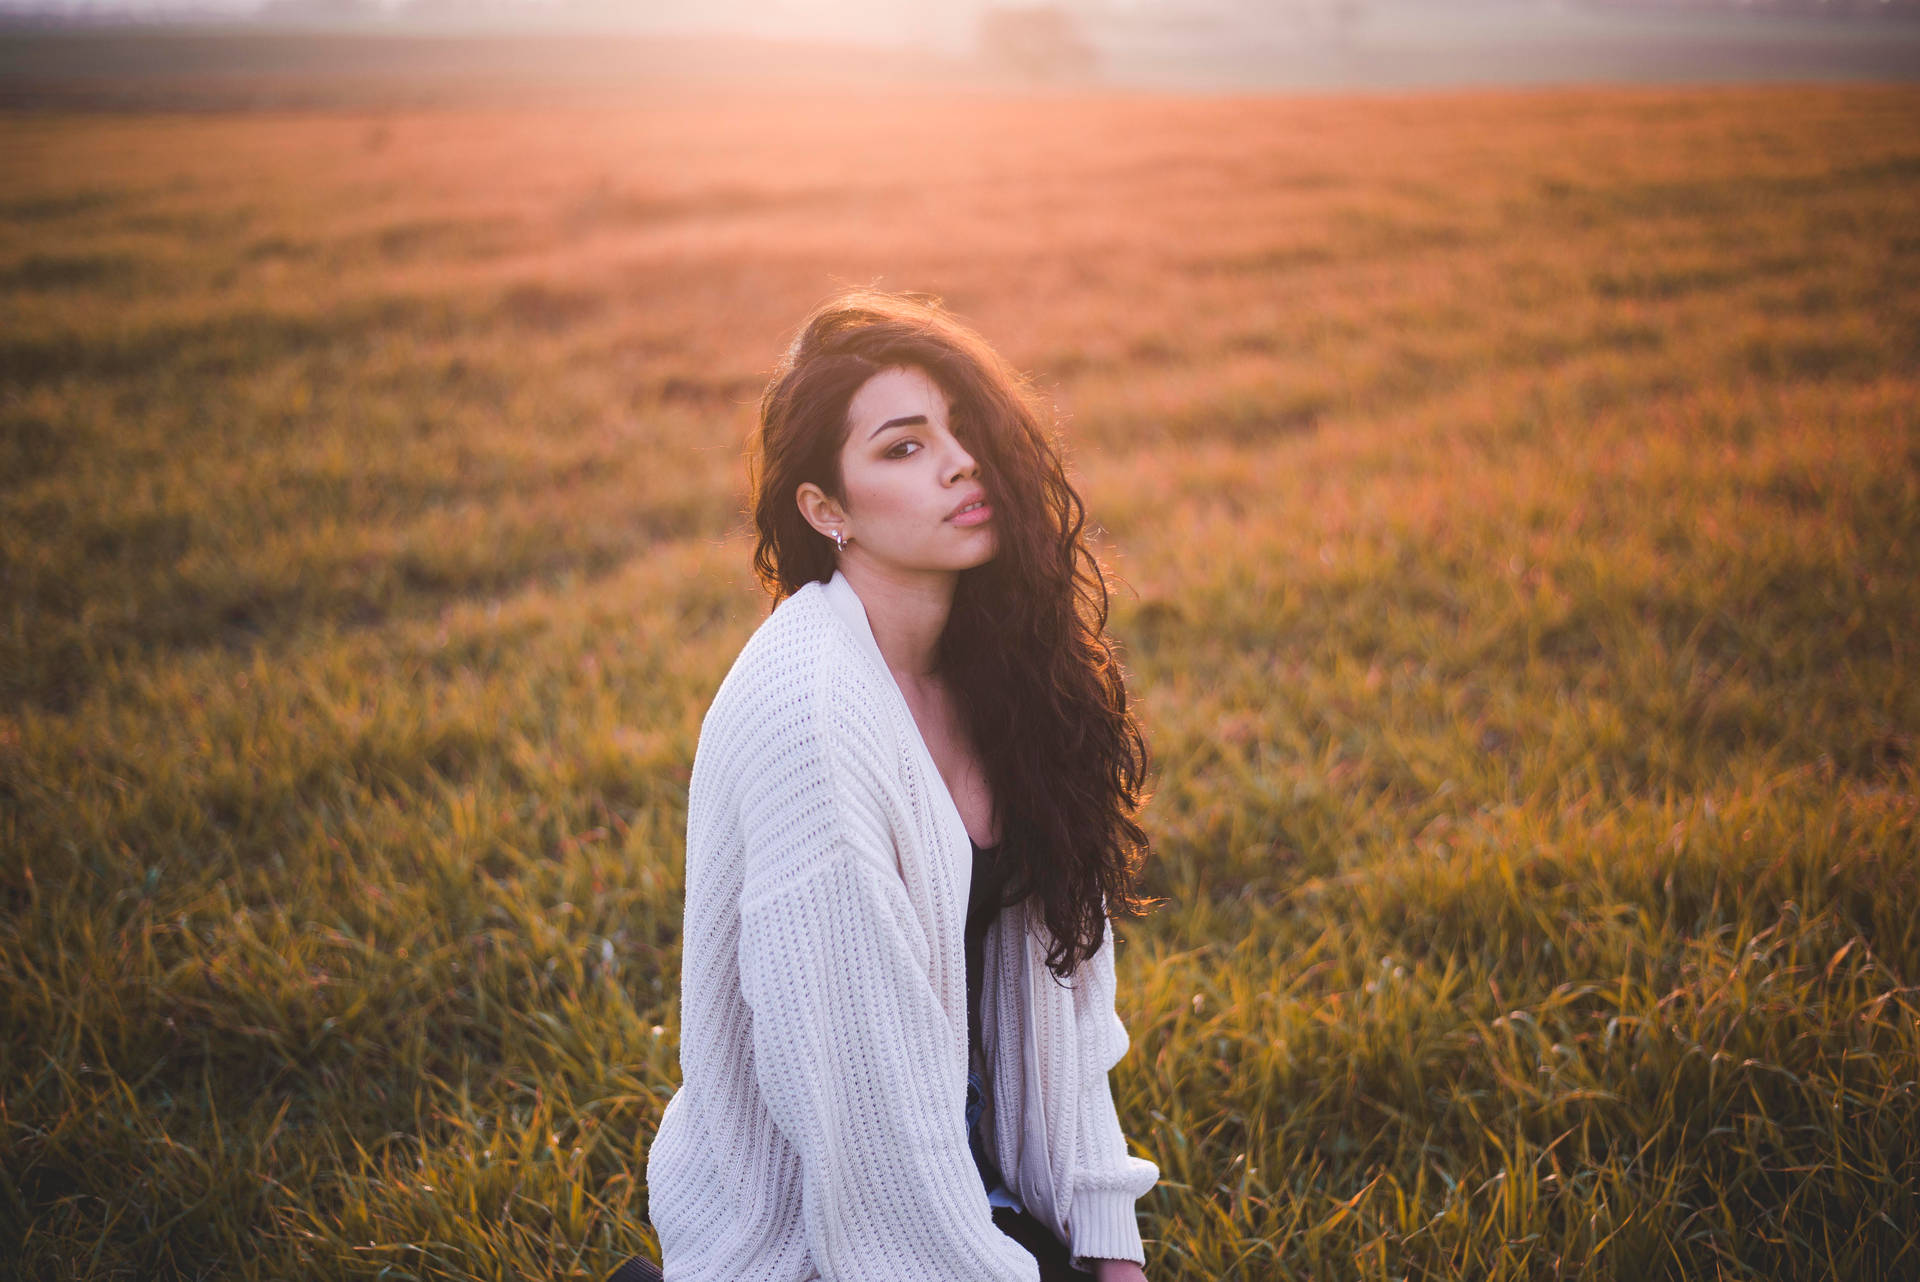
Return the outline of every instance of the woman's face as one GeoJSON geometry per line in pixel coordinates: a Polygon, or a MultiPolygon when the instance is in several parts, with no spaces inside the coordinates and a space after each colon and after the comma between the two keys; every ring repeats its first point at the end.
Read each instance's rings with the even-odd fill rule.
{"type": "Polygon", "coordinates": [[[845,503],[839,505],[810,483],[800,487],[798,499],[806,519],[830,538],[837,524],[847,540],[841,559],[865,558],[876,567],[904,571],[957,571],[988,562],[996,552],[995,522],[975,460],[950,430],[948,400],[933,379],[918,367],[897,367],[872,375],[850,401],[847,432],[840,458],[845,503]]]}

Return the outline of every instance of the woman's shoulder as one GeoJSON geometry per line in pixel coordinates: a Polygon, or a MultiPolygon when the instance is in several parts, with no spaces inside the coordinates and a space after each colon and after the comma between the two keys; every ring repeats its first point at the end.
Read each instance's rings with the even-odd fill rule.
{"type": "Polygon", "coordinates": [[[770,687],[793,688],[832,659],[834,619],[818,582],[809,582],[780,602],[746,640],[729,669],[715,698],[762,698],[770,687]]]}
{"type": "Polygon", "coordinates": [[[885,706],[857,640],[830,602],[825,583],[809,582],[780,602],[747,639],[715,695],[703,725],[703,737],[721,722],[748,725],[762,734],[780,722],[821,717],[853,708],[866,720],[883,719],[885,706]]]}
{"type": "Polygon", "coordinates": [[[764,820],[777,812],[804,813],[817,823],[844,803],[870,816],[887,810],[882,798],[894,796],[906,759],[899,712],[880,684],[891,679],[862,653],[861,640],[820,594],[821,585],[811,583],[780,603],[743,646],[702,721],[690,782],[690,812],[744,805],[764,820]]]}

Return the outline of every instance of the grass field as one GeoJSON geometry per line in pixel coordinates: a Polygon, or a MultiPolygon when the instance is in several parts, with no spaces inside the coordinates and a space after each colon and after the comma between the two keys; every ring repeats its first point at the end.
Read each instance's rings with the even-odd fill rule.
{"type": "Polygon", "coordinates": [[[674,1083],[685,784],[705,703],[765,608],[748,575],[742,448],[763,377],[804,309],[842,282],[936,291],[1035,376],[1054,402],[1116,586],[1113,619],[1156,756],[1149,887],[1165,905],[1120,929],[1120,1011],[1135,1041],[1112,1077],[1124,1125],[1164,1178],[1141,1205],[1152,1279],[1910,1278],[1920,1273],[1920,637],[1920,90],[1855,88],[1234,99],[686,94],[590,108],[0,116],[0,1255],[20,1278],[587,1278],[647,1250],[643,1154],[674,1083]]]}

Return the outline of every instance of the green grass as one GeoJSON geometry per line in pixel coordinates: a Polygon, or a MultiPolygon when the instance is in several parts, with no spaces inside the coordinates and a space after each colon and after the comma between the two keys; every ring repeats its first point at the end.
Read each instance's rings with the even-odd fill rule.
{"type": "Polygon", "coordinates": [[[684,790],[706,701],[764,609],[748,574],[742,445],[760,380],[805,307],[842,280],[940,290],[1054,397],[1117,590],[1113,620],[1156,755],[1148,888],[1166,904],[1121,928],[1119,1007],[1135,1043],[1112,1077],[1124,1125],[1164,1178],[1141,1205],[1153,1279],[1909,1278],[1920,1263],[1920,879],[1915,752],[1920,740],[1920,161],[1914,92],[1856,89],[1249,100],[721,100],[574,111],[0,118],[0,976],[0,1255],[22,1278],[589,1278],[646,1251],[644,1152],[675,1081],[684,790]],[[939,135],[938,172],[901,167],[913,143],[939,135]]]}

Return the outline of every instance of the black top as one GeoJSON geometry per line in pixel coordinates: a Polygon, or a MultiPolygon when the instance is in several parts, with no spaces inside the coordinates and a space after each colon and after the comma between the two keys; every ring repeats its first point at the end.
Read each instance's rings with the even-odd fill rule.
{"type": "Polygon", "coordinates": [[[981,1007],[984,972],[984,935],[1001,908],[1006,875],[997,858],[1005,843],[985,848],[970,840],[972,848],[972,877],[964,932],[968,998],[970,1087],[969,1112],[969,1142],[985,1186],[990,1190],[1001,1178],[977,1128],[981,1096],[990,1077],[984,1066],[981,1007]]]}
{"type": "Polygon", "coordinates": [[[970,1046],[977,1051],[981,1042],[981,1024],[980,1007],[983,982],[983,953],[985,933],[1002,906],[1000,902],[1006,878],[997,858],[1005,843],[983,847],[971,840],[973,862],[969,899],[964,932],[968,995],[970,1046]]]}

